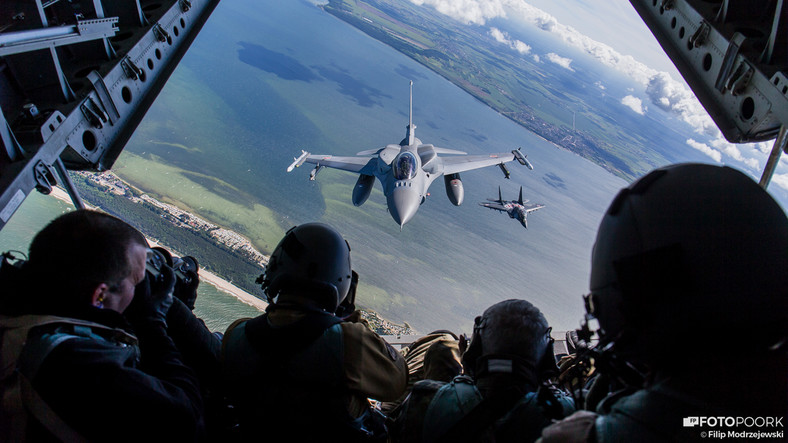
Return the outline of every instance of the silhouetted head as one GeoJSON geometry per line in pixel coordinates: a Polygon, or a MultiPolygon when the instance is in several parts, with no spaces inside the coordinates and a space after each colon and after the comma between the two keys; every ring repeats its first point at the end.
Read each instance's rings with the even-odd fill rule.
{"type": "MultiPolygon", "coordinates": [[[[534,381],[540,377],[542,363],[549,351],[552,340],[550,336],[551,329],[542,313],[528,301],[512,299],[497,303],[485,310],[483,314],[475,319],[474,332],[468,349],[463,356],[463,366],[466,372],[477,376],[487,373],[514,372],[534,381]]],[[[554,358],[551,354],[548,359],[555,366],[554,358]]]]}
{"type": "Polygon", "coordinates": [[[349,245],[337,231],[328,225],[320,223],[305,223],[289,230],[272,253],[262,279],[262,287],[270,304],[282,303],[309,304],[317,308],[333,313],[346,297],[350,288],[352,275],[349,245]]]}
{"type": "Polygon", "coordinates": [[[626,354],[635,354],[647,363],[657,365],[697,352],[696,344],[700,335],[716,339],[704,342],[702,353],[713,349],[739,353],[766,349],[785,339],[788,322],[788,218],[768,193],[747,176],[731,168],[700,164],[681,164],[657,169],[622,190],[614,200],[601,222],[593,251],[590,284],[592,314],[599,320],[603,340],[616,342],[616,349],[626,354]]]}
{"type": "Polygon", "coordinates": [[[90,210],[77,210],[63,215],[52,221],[35,236],[30,246],[27,267],[37,297],[36,302],[51,308],[66,308],[93,303],[97,290],[107,292],[101,295],[101,305],[122,312],[132,299],[135,285],[144,278],[147,242],[141,233],[123,221],[107,214],[90,210]]]}

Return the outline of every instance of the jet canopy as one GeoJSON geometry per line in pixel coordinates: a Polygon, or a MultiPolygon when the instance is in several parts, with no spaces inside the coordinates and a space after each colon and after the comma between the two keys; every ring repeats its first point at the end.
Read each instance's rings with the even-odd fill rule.
{"type": "Polygon", "coordinates": [[[401,152],[392,164],[392,169],[395,180],[402,180],[411,179],[416,176],[418,165],[418,161],[415,155],[410,152],[401,152]]]}

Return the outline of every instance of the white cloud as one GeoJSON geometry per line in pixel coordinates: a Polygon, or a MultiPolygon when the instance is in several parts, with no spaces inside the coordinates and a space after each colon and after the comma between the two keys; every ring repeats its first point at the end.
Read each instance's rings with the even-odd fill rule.
{"type": "Polygon", "coordinates": [[[666,111],[673,113],[691,126],[697,133],[713,137],[717,136],[719,130],[692,92],[681,84],[675,81],[666,72],[658,72],[650,78],[646,86],[646,93],[650,98],[652,103],[666,111]]]}
{"type": "Polygon", "coordinates": [[[519,40],[514,40],[513,43],[513,48],[522,54],[527,54],[531,51],[531,47],[525,43],[519,40]]]}
{"type": "Polygon", "coordinates": [[[533,57],[534,61],[538,63],[541,62],[541,59],[539,55],[535,54],[533,54],[533,57]]]}
{"type": "Polygon", "coordinates": [[[606,90],[606,88],[602,82],[601,81],[597,81],[596,83],[595,81],[595,86],[602,90],[606,90]]]}
{"type": "Polygon", "coordinates": [[[774,174],[771,179],[771,184],[774,184],[786,190],[788,190],[788,174],[774,174]]]}
{"type": "Polygon", "coordinates": [[[727,142],[724,138],[720,137],[710,141],[712,146],[728,156],[739,162],[743,163],[748,167],[756,171],[761,169],[760,163],[757,159],[750,157],[746,157],[742,154],[741,149],[747,146],[745,145],[738,145],[727,142]]]}
{"type": "Polygon", "coordinates": [[[693,148],[705,154],[710,157],[717,162],[721,162],[722,156],[720,152],[714,149],[703,143],[698,142],[692,139],[687,139],[686,143],[693,148]]]}
{"type": "Polygon", "coordinates": [[[484,25],[488,19],[499,17],[506,17],[505,5],[512,2],[510,0],[411,0],[411,2],[417,5],[428,5],[433,7],[440,12],[466,24],[473,24],[484,25]]]}
{"type": "Polygon", "coordinates": [[[527,54],[531,51],[531,47],[523,42],[519,40],[513,40],[509,37],[508,33],[501,31],[495,27],[491,27],[489,33],[497,42],[503,43],[522,54],[527,54]]]}
{"type": "Polygon", "coordinates": [[[491,27],[489,33],[496,41],[503,43],[507,43],[508,41],[506,37],[503,32],[498,29],[494,27],[491,27]]]}
{"type": "MultiPolygon", "coordinates": [[[[531,24],[557,37],[569,45],[586,53],[601,63],[630,77],[644,88],[649,101],[661,109],[674,115],[686,123],[698,134],[710,140],[707,145],[689,138],[686,144],[721,162],[722,154],[753,169],[759,168],[760,162],[756,157],[761,158],[770,151],[771,145],[767,143],[748,145],[735,145],[727,142],[713,121],[692,92],[683,82],[676,81],[666,72],[653,69],[629,55],[622,54],[606,44],[595,40],[583,34],[573,27],[562,24],[552,15],[531,5],[524,0],[409,0],[414,4],[431,6],[442,13],[463,22],[481,25],[494,18],[510,19],[531,24]]],[[[550,52],[546,56],[550,61],[570,70],[572,60],[550,52]]],[[[783,174],[781,179],[772,179],[777,182],[787,183],[788,174],[783,174]]],[[[780,164],[788,168],[788,160],[782,159],[780,164]]],[[[504,32],[497,30],[508,41],[512,41],[504,32]]],[[[540,62],[541,58],[535,54],[531,54],[535,61],[540,62]]],[[[638,112],[636,108],[632,108],[633,100],[629,99],[630,104],[623,103],[638,112]]],[[[640,101],[641,110],[647,109],[640,101]]]]}
{"type": "Polygon", "coordinates": [[[646,114],[642,104],[642,100],[638,98],[631,95],[627,95],[621,100],[621,104],[628,107],[638,114],[642,115],[646,114]]]}
{"type": "Polygon", "coordinates": [[[574,72],[574,69],[570,65],[573,59],[562,57],[554,53],[549,53],[545,55],[549,61],[567,69],[574,72]]]}
{"type": "MultiPolygon", "coordinates": [[[[432,6],[440,12],[461,21],[483,25],[490,18],[511,18],[531,24],[558,37],[567,44],[583,51],[607,66],[611,67],[628,76],[646,88],[648,97],[656,106],[673,113],[686,122],[698,133],[708,135],[716,128],[707,114],[690,90],[683,84],[672,79],[668,73],[655,70],[636,60],[632,56],[619,53],[607,44],[597,41],[581,33],[572,27],[561,24],[557,19],[548,13],[529,4],[524,0],[410,0],[415,4],[432,6]]],[[[568,69],[570,60],[549,54],[547,59],[568,69]]]]}

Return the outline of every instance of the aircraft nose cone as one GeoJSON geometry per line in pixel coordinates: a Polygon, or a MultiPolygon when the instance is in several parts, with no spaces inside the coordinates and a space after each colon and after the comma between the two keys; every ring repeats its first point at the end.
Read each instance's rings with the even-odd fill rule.
{"type": "Polygon", "coordinates": [[[390,199],[389,200],[389,208],[392,218],[401,226],[408,222],[415,214],[418,209],[420,203],[420,199],[417,192],[411,188],[402,187],[394,190],[390,199]]]}

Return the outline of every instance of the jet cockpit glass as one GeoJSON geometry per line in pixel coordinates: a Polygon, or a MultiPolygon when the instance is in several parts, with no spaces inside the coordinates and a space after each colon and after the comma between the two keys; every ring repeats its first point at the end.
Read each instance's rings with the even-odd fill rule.
{"type": "Polygon", "coordinates": [[[414,154],[410,152],[403,152],[394,160],[392,168],[393,168],[393,174],[396,180],[402,180],[411,179],[415,177],[417,170],[418,163],[414,154]]]}

